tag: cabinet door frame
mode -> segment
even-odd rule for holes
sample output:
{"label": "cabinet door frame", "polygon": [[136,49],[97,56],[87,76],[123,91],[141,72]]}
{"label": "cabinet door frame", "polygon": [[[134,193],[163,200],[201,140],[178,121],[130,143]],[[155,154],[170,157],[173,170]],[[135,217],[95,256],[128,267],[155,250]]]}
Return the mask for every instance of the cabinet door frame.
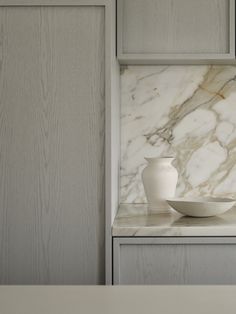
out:
{"label": "cabinet door frame", "polygon": [[221,244],[231,244],[236,245],[236,237],[229,237],[113,237],[113,284],[116,285],[122,284],[120,278],[121,273],[120,264],[120,257],[121,246],[124,245],[128,246],[135,245],[177,245],[186,244],[190,245],[203,244],[210,244],[214,245]]}
{"label": "cabinet door frame", "polygon": [[97,6],[104,7],[105,13],[105,59],[104,63],[105,69],[105,153],[105,219],[104,223],[105,227],[105,284],[112,284],[112,240],[111,227],[118,208],[118,182],[119,156],[118,152],[119,148],[117,143],[119,143],[119,124],[118,120],[119,114],[119,79],[120,75],[119,68],[119,64],[116,58],[116,0],[0,0],[0,7],[15,7],[54,6],[72,6],[76,7],[81,6]]}
{"label": "cabinet door frame", "polygon": [[123,16],[124,0],[117,0],[117,56],[120,64],[210,64],[208,63],[217,64],[232,64],[235,60],[235,0],[228,0],[229,2],[229,53],[218,54],[208,53],[187,53],[180,54],[170,53],[162,53],[164,54],[156,53],[144,54],[136,53],[123,53]]}

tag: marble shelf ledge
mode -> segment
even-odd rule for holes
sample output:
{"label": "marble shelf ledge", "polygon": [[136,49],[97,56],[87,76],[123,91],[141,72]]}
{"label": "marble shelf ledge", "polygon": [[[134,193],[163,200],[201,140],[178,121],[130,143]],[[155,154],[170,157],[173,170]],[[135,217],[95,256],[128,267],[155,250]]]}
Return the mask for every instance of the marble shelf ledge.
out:
{"label": "marble shelf ledge", "polygon": [[193,218],[181,215],[174,211],[170,213],[162,214],[148,214],[146,204],[122,204],[119,209],[112,228],[112,235],[115,236],[139,237],[168,236],[236,236],[236,209],[235,207],[220,216],[204,218]]}

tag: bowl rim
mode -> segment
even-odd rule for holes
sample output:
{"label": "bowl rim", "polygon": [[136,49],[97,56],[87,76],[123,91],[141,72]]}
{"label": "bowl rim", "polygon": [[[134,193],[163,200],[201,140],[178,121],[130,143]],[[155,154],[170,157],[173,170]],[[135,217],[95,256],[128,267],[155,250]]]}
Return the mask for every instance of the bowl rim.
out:
{"label": "bowl rim", "polygon": [[203,197],[199,196],[200,197],[175,197],[166,199],[167,202],[176,202],[181,203],[179,202],[192,203],[205,203],[203,204],[210,203],[219,203],[217,204],[224,203],[231,203],[236,202],[236,199],[231,198],[227,198],[207,196]]}

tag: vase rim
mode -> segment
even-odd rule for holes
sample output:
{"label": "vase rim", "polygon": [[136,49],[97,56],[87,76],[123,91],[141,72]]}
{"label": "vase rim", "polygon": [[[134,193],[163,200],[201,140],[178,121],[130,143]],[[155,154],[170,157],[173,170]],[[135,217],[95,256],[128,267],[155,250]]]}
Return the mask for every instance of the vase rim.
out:
{"label": "vase rim", "polygon": [[159,157],[145,157],[143,158],[149,162],[153,162],[164,161],[170,161],[174,160],[175,157],[173,156],[163,156]]}

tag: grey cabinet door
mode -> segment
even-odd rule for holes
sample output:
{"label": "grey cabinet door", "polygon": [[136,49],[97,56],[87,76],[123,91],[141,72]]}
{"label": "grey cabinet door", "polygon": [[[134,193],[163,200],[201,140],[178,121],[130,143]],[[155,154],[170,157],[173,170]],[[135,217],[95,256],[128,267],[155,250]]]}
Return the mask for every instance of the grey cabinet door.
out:
{"label": "grey cabinet door", "polygon": [[236,238],[140,238],[134,239],[128,238],[114,238],[114,284],[127,285],[148,285],[171,284],[180,285],[184,284],[199,285],[203,285],[236,284],[236,272],[235,268],[236,262]]}
{"label": "grey cabinet door", "polygon": [[137,60],[145,61],[158,60],[168,60],[168,58],[176,61],[188,59],[192,60],[196,59],[203,60],[213,59],[231,60],[235,59],[235,17],[234,0],[165,0],[118,0],[118,56],[121,61],[131,63]]}
{"label": "grey cabinet door", "polygon": [[11,6],[0,7],[0,228],[0,284],[96,284],[104,282],[104,61],[104,7],[94,6],[66,6],[66,0],[63,6]]}

